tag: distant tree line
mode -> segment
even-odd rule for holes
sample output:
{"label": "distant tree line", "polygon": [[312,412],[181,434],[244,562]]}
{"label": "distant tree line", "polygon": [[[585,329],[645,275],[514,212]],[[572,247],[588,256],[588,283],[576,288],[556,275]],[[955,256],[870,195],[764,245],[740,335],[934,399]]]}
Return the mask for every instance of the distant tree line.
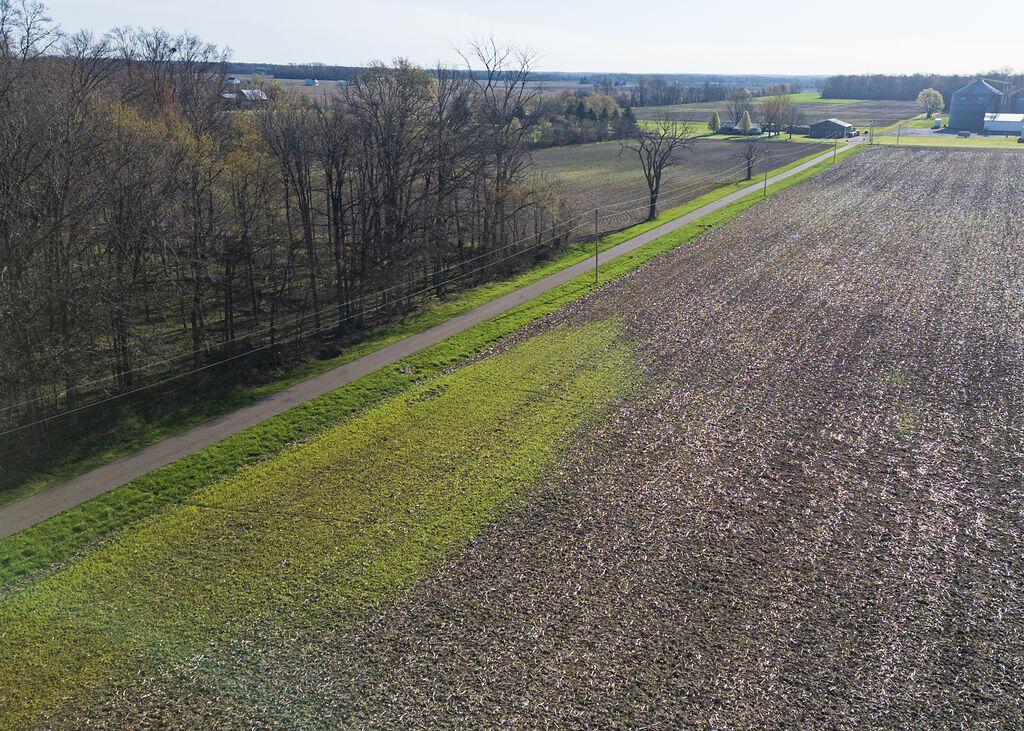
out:
{"label": "distant tree line", "polygon": [[763,96],[798,93],[801,86],[797,83],[772,83],[751,88],[733,83],[713,82],[708,80],[698,84],[692,84],[671,81],[660,75],[637,76],[636,85],[618,93],[618,97],[630,107],[653,106],[666,106],[679,104],[704,103],[722,101],[738,90],[743,90],[753,96]]}
{"label": "distant tree line", "polygon": [[359,75],[366,67],[339,66],[320,63],[292,64],[277,64],[226,62],[225,71],[230,74],[253,75],[258,74],[275,78],[292,80],[310,78],[336,80],[347,80],[352,79]]}
{"label": "distant tree line", "polygon": [[0,356],[0,427],[7,428],[123,393],[171,374],[251,351],[287,355],[317,332],[339,337],[409,311],[429,298],[518,268],[566,242],[557,199],[528,183],[526,146],[541,116],[537,93],[529,84],[530,56],[485,42],[469,52],[478,75],[443,68],[429,72],[405,62],[367,67],[336,95],[316,100],[278,92],[261,108],[228,111],[223,104],[224,53],[195,36],[120,29],[105,36],[61,35],[40,6],[0,0]]}
{"label": "distant tree line", "polygon": [[[828,99],[850,98],[855,99],[890,100],[916,100],[922,89],[929,88],[937,90],[948,103],[953,92],[975,81],[979,75],[932,75],[925,74],[899,75],[873,74],[875,75],[843,75],[830,77],[824,83],[822,89],[822,97]],[[980,74],[984,78],[1008,83],[1013,88],[1024,86],[1024,75],[1004,70]]]}

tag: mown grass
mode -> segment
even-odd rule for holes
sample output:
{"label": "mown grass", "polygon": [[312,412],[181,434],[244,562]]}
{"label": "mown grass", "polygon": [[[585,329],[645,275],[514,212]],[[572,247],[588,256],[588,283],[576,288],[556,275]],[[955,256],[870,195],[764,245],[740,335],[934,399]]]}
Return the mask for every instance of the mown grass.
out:
{"label": "mown grass", "polygon": [[827,99],[822,97],[820,92],[816,91],[808,91],[788,95],[794,103],[809,103],[846,104],[856,104],[864,100],[850,99]]}
{"label": "mown grass", "polygon": [[[1005,137],[983,136],[972,135],[968,138],[961,138],[952,134],[943,134],[939,135],[904,135],[899,138],[899,146],[906,146],[1005,149],[1024,151],[1024,144],[1018,143],[1016,136]],[[897,138],[894,134],[875,135],[873,142],[880,145],[897,145]]]}
{"label": "mown grass", "polygon": [[[8,538],[0,539],[0,588],[14,585],[24,576],[56,566],[113,532],[132,525],[251,464],[273,458],[294,441],[301,440],[395,394],[477,352],[524,325],[593,290],[593,275],[585,274],[501,315],[452,337],[405,360],[306,403]],[[762,198],[752,195],[600,267],[602,283],[626,273],[661,254],[730,219]],[[657,219],[602,238],[601,249],[608,248],[758,181],[730,185],[660,215]],[[827,161],[768,188],[769,193],[804,180],[832,163]],[[507,283],[493,286],[493,291],[513,287]],[[553,262],[545,273],[550,273],[557,266]],[[840,152],[840,160],[852,150]],[[591,249],[576,260],[585,258]],[[531,273],[537,279],[543,274]]]}
{"label": "mown grass", "polygon": [[630,349],[621,339],[614,321],[552,330],[497,355],[424,382],[299,445],[197,492],[31,587],[10,594],[0,605],[0,725],[18,728],[117,674],[130,674],[142,665],[192,656],[212,639],[234,634],[251,623],[317,624],[362,610],[392,596],[476,533],[550,465],[577,426],[639,382]]}

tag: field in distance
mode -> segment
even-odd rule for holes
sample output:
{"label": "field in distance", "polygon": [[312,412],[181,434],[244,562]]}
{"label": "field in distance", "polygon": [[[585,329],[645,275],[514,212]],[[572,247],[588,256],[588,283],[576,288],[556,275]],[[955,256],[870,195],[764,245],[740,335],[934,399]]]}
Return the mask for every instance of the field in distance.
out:
{"label": "field in distance", "polygon": [[[795,103],[807,123],[833,117],[839,118],[858,126],[867,127],[873,120],[876,125],[884,126],[913,117],[921,111],[913,101],[871,100],[832,100],[820,99],[815,92],[805,92],[800,94],[792,95]],[[635,107],[633,111],[638,119],[643,119],[691,121],[705,124],[713,111],[718,111],[723,120],[728,120],[727,103],[722,101],[666,106]]]}
{"label": "field in distance", "polygon": [[[534,173],[561,190],[568,200],[571,216],[601,208],[599,225],[602,231],[617,229],[645,219],[647,210],[647,185],[636,153],[621,146],[617,141],[549,148],[532,153]],[[745,146],[741,141],[695,140],[692,149],[678,153],[679,163],[665,169],[658,212],[683,204],[725,184],[740,182],[746,178],[746,165],[743,159]],[[769,153],[755,162],[754,175],[759,176],[767,169],[779,168],[804,157],[828,149],[828,145],[774,142],[762,148]],[[592,223],[583,234],[593,233]]]}

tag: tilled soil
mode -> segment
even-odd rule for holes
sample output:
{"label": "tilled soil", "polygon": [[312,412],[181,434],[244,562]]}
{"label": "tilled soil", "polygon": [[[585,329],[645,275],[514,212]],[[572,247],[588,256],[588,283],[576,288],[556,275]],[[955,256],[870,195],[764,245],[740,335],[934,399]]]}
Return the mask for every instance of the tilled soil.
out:
{"label": "tilled soil", "polygon": [[645,387],[585,434],[560,471],[400,601],[371,617],[329,630],[263,631],[235,645],[100,697],[89,719],[106,725],[351,726],[406,728],[523,726],[669,728],[1024,728],[1024,444],[1024,207],[1024,156],[1011,153],[873,149],[745,213],[738,219],[574,304],[526,331],[614,316],[622,319],[648,374]]}

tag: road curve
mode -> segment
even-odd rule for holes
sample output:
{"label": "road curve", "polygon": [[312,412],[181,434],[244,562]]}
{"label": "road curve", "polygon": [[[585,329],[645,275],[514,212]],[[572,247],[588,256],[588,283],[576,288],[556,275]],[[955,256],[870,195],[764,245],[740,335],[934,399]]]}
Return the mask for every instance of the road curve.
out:
{"label": "road curve", "polygon": [[[595,260],[591,257],[580,262],[425,330],[405,338],[336,368],[296,384],[257,402],[155,443],[132,454],[20,500],[0,509],[0,538],[10,536],[231,436],[294,407],[395,363],[485,321],[502,314],[593,269]],[[746,197],[762,194],[762,186],[754,185],[737,191],[635,237],[600,254],[601,264],[613,260]],[[768,185],[782,181],[832,157],[834,153],[829,151],[791,169],[769,177]],[[859,144],[862,140],[854,139],[849,145]]]}

